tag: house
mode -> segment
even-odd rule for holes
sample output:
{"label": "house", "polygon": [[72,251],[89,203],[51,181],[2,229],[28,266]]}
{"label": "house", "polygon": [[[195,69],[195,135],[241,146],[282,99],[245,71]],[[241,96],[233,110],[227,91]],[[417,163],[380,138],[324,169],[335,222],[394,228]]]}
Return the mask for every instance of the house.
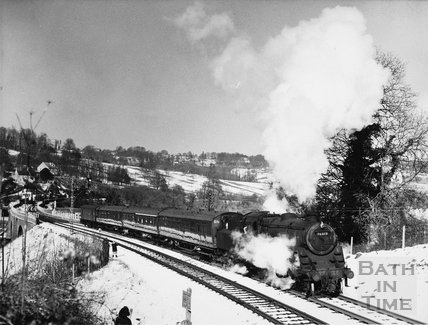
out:
{"label": "house", "polygon": [[43,169],[48,169],[52,175],[58,175],[58,169],[54,163],[50,162],[42,162],[37,168],[37,172],[40,174]]}
{"label": "house", "polygon": [[243,157],[239,158],[237,162],[237,166],[245,166],[249,164],[250,164],[250,159],[249,161],[248,157]]}
{"label": "house", "polygon": [[139,159],[136,157],[130,156],[132,157],[126,157],[127,163],[128,165],[133,166],[139,166],[141,163],[140,159]]}

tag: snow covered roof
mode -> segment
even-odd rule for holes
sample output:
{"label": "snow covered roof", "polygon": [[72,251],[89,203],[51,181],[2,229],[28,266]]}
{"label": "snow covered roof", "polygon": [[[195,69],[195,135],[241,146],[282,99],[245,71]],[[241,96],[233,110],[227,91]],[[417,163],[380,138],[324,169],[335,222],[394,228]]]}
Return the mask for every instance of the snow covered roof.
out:
{"label": "snow covered roof", "polygon": [[56,167],[54,163],[50,162],[42,162],[37,168],[37,172],[39,172],[44,169],[46,168],[50,170],[52,169],[56,169]]}

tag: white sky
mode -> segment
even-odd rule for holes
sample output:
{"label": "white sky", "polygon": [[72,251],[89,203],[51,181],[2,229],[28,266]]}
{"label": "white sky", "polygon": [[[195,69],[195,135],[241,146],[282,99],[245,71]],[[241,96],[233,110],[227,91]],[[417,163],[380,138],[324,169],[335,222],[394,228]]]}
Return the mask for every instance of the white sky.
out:
{"label": "white sky", "polygon": [[[1,50],[0,83],[1,87],[0,126],[18,126],[16,112],[26,128],[30,125],[29,112],[34,111],[33,126],[45,109],[47,100],[54,101],[37,128],[36,132],[46,132],[50,138],[62,139],[73,138],[79,147],[90,144],[103,148],[126,147],[140,145],[155,151],[165,149],[172,153],[181,152],[223,151],[250,154],[262,153],[261,128],[253,112],[236,109],[236,98],[216,86],[209,65],[221,52],[226,44],[218,40],[203,44],[189,41],[183,31],[173,21],[193,5],[193,1],[94,1],[4,1],[0,2]],[[285,25],[293,27],[300,21],[318,17],[324,7],[354,6],[363,13],[367,22],[367,30],[381,50],[392,52],[407,63],[407,80],[420,97],[420,108],[428,111],[428,1],[231,1],[201,2],[207,16],[228,17],[229,30],[249,38],[257,48],[264,45],[267,40],[278,35]]]}

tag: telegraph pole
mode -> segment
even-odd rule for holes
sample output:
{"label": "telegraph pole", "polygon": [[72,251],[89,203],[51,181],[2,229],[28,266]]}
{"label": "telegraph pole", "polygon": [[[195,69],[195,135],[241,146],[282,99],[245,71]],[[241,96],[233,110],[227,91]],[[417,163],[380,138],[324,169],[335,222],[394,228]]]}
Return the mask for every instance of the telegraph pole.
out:
{"label": "telegraph pole", "polygon": [[22,268],[21,287],[22,285],[21,292],[21,314],[24,315],[24,311],[25,291],[24,286],[25,282],[26,266],[26,242],[27,226],[28,216],[27,195],[27,191],[25,191],[25,199],[24,203],[25,209],[24,226],[22,244]]}
{"label": "telegraph pole", "polygon": [[70,199],[71,203],[70,201],[71,204],[70,205],[72,210],[74,207],[74,187],[73,189],[74,183],[74,178],[72,175],[71,180],[71,195]]}
{"label": "telegraph pole", "polygon": [[71,234],[73,234],[73,222],[74,204],[74,176],[71,176],[71,192],[70,201],[71,212],[70,214],[71,218],[70,223],[71,221]]}
{"label": "telegraph pole", "polygon": [[0,166],[0,204],[2,223],[2,239],[1,243],[2,255],[2,272],[1,289],[3,293],[4,291],[5,269],[4,258],[5,257],[4,252],[4,234],[5,230],[4,225],[3,203],[1,195],[2,184],[3,172],[1,164]]}
{"label": "telegraph pole", "polygon": [[[25,211],[23,235],[22,244],[22,264],[21,287],[21,314],[24,315],[25,295],[25,286],[24,286],[26,278],[25,279],[26,269],[26,244],[28,216],[27,195],[27,191],[25,191],[25,202],[24,200]],[[30,148],[31,144],[29,140],[26,136],[19,117],[18,114],[16,114],[24,139],[27,145],[27,169],[29,173],[30,167]],[[35,128],[37,127],[48,108],[48,106],[54,101],[48,100],[46,107],[43,112],[36,125]],[[31,132],[30,136],[33,136],[34,130],[32,124],[32,116],[35,112],[30,112],[30,122]],[[27,190],[27,185],[24,189]]]}

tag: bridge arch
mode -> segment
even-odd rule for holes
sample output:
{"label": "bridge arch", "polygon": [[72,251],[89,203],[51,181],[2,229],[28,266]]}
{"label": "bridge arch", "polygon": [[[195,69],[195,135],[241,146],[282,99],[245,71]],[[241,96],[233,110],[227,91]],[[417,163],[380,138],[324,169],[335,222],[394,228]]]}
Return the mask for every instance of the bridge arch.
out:
{"label": "bridge arch", "polygon": [[27,212],[23,207],[17,207],[11,206],[9,210],[9,236],[12,241],[19,236],[23,235],[25,229],[29,230],[30,229],[37,224],[38,214],[30,211]]}

